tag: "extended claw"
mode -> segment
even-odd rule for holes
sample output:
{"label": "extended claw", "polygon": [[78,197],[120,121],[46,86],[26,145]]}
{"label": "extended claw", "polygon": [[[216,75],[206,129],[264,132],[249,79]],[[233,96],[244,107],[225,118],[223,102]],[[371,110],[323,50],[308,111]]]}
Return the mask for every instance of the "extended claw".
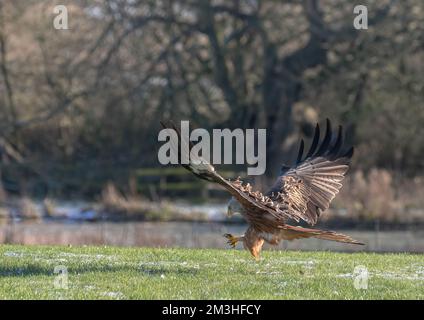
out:
{"label": "extended claw", "polygon": [[236,237],[232,235],[227,233],[228,234],[224,234],[224,238],[225,237],[228,239],[227,242],[232,248],[235,248],[236,245],[239,240],[239,237]]}

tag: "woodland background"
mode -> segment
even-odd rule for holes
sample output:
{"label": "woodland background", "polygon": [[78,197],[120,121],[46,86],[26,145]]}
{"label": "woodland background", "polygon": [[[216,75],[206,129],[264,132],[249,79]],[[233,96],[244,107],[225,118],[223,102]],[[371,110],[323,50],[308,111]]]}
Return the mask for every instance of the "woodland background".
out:
{"label": "woodland background", "polygon": [[[170,194],[145,189],[137,174],[143,168],[153,170],[160,165],[157,160],[159,119],[189,120],[195,126],[205,128],[267,128],[267,175],[257,184],[270,184],[281,164],[293,162],[300,137],[310,141],[316,121],[322,123],[326,117],[345,127],[348,143],[355,146],[356,151],[347,184],[337,201],[354,217],[377,216],[387,219],[424,219],[424,103],[424,6],[422,0],[383,1],[313,0],[236,0],[232,1],[182,0],[111,0],[99,1],[1,0],[0,5],[0,168],[2,187],[0,198],[6,201],[11,197],[81,199],[104,199],[115,204],[136,196],[157,201]],[[54,5],[66,5],[69,15],[69,30],[53,29]],[[367,5],[369,29],[355,30],[353,7],[358,4]],[[190,189],[181,188],[179,196],[191,196]],[[222,166],[224,170],[239,170]]]}

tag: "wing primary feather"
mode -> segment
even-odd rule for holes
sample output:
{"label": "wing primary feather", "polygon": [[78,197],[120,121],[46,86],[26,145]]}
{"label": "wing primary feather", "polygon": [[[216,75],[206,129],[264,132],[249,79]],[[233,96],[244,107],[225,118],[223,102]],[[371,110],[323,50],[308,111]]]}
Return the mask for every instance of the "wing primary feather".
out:
{"label": "wing primary feather", "polygon": [[353,156],[354,150],[354,149],[352,146],[346,153],[342,155],[343,158],[347,158],[349,159]]}
{"label": "wing primary feather", "polygon": [[331,124],[329,119],[327,117],[326,126],[326,130],[324,138],[318,150],[314,155],[316,157],[323,155],[326,150],[328,147],[331,140],[332,135],[331,130]]}
{"label": "wing primary feather", "polygon": [[299,164],[301,161],[304,149],[304,140],[302,139],[300,143],[300,145],[297,158],[296,163],[297,164]]}
{"label": "wing primary feather", "polygon": [[339,125],[338,130],[338,132],[336,140],[333,146],[328,153],[328,156],[329,154],[331,160],[334,160],[337,156],[343,143],[343,129],[341,125]]}
{"label": "wing primary feather", "polygon": [[317,147],[319,141],[320,135],[320,131],[319,124],[316,125],[316,126],[314,135],[312,143],[310,148],[305,158],[306,159],[312,156],[314,153]]}
{"label": "wing primary feather", "polygon": [[180,141],[178,142],[181,143],[182,143],[183,138],[185,142],[188,143],[190,151],[193,147],[194,145],[191,140],[187,141],[181,136],[181,132],[180,130],[175,124],[172,120],[163,120],[165,121],[160,120],[160,123],[164,129],[171,129],[175,130],[177,134]]}
{"label": "wing primary feather", "polygon": [[[344,147],[344,131],[342,126],[338,126],[336,130],[332,131],[331,122],[327,118],[325,132],[322,139],[320,137],[320,127],[317,123],[312,141],[306,156],[303,156],[305,149],[305,141],[301,139],[295,167],[290,168],[283,166],[281,175],[275,184],[267,194],[271,194],[272,201],[279,205],[283,205],[283,209],[276,209],[274,215],[298,221],[301,219],[310,224],[315,224],[322,212],[328,209],[331,202],[338,193],[342,185],[342,181],[349,167],[350,159],[353,155],[353,148],[348,149]],[[278,195],[274,198],[274,192]]]}

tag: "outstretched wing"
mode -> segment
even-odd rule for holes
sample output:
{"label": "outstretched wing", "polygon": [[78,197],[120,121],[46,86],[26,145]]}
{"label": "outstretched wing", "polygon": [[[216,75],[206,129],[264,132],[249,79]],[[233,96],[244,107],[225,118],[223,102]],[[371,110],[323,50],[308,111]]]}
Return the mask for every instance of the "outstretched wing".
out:
{"label": "outstretched wing", "polygon": [[[217,174],[214,167],[208,162],[206,160],[191,152],[193,146],[191,142],[192,141],[188,141],[182,136],[180,131],[175,125],[172,121],[160,121],[160,123],[164,129],[176,131],[178,137],[178,141],[170,140],[171,148],[174,153],[178,154],[178,159],[183,167],[191,172],[199,178],[208,181],[215,182],[216,178],[215,177]],[[182,163],[182,159],[181,150],[189,150],[189,154],[188,158],[189,162],[188,164]]]}
{"label": "outstretched wing", "polygon": [[313,140],[310,148],[307,154],[302,161],[304,145],[303,139],[301,142],[295,167],[290,168],[283,167],[281,174],[271,189],[267,192],[267,196],[274,202],[283,204],[287,207],[288,215],[297,221],[301,219],[312,225],[315,225],[321,213],[329,208],[330,203],[339,191],[342,186],[342,181],[347,170],[351,158],[353,154],[353,147],[346,152],[342,152],[343,142],[343,131],[340,125],[337,134],[333,140],[333,136],[330,122],[327,118],[327,126],[324,138],[319,146],[320,132],[319,124],[317,124]]}
{"label": "outstretched wing", "polygon": [[190,155],[188,164],[180,164],[185,168],[190,171],[199,178],[222,185],[246,210],[247,217],[251,223],[262,226],[265,231],[267,227],[273,228],[278,221],[284,222],[284,212],[279,210],[276,206],[269,198],[262,195],[259,191],[253,192],[249,184],[243,185],[240,180],[228,181],[221,176],[209,162],[195,154],[191,152],[192,146],[190,142],[185,140],[181,135],[180,131],[172,121],[160,121],[161,125],[166,129],[176,130],[178,137],[178,143],[171,144],[173,151],[178,153],[181,160],[181,149],[186,150],[185,148],[180,148],[181,144],[189,145]]}

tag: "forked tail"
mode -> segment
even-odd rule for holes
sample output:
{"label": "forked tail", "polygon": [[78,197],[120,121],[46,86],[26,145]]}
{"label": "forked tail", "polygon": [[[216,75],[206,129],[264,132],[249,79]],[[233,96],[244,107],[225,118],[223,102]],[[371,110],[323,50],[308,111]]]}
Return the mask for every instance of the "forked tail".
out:
{"label": "forked tail", "polygon": [[362,243],[344,234],[339,233],[331,231],[319,230],[317,230],[318,234],[313,236],[316,238],[327,240],[340,242],[354,244],[360,245],[364,245],[364,243]]}
{"label": "forked tail", "polygon": [[345,243],[355,244],[360,245],[364,245],[364,244],[350,237],[350,236],[339,233],[332,231],[299,227],[295,226],[285,225],[280,227],[284,230],[284,234],[287,235],[288,240],[292,240],[298,238],[307,238],[312,237],[325,240],[334,241]]}

